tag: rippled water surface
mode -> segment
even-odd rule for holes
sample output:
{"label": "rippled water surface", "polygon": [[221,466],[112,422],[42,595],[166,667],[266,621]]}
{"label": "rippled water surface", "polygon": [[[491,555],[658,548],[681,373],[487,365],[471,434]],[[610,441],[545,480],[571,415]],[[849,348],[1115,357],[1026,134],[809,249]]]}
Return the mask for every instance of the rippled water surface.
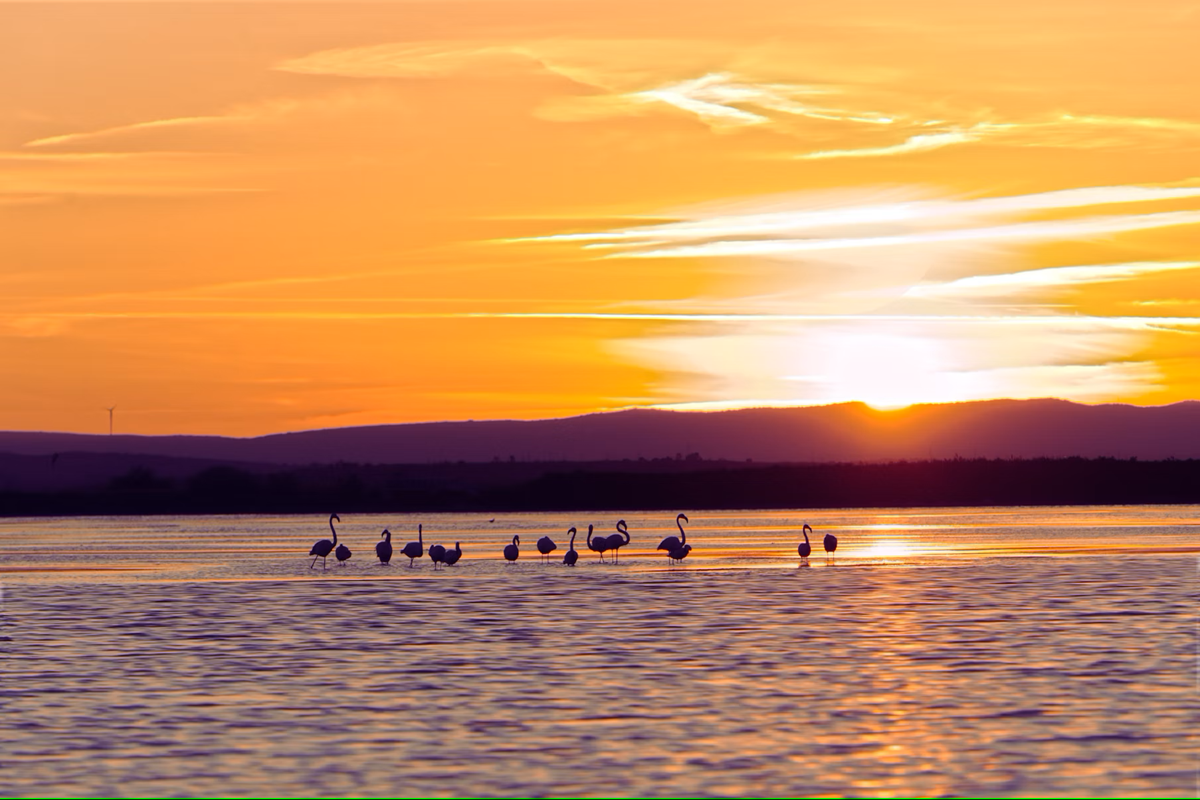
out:
{"label": "rippled water surface", "polygon": [[[611,533],[616,514],[385,517],[344,515],[338,537],[354,550],[347,565],[310,569],[309,546],[330,534],[324,519],[304,517],[172,517],[0,520],[0,705],[0,795],[335,794],[711,794],[992,794],[1193,795],[1197,793],[1197,603],[1200,507],[717,512],[691,514],[689,558],[676,568],[652,548],[674,529],[674,514],[625,513],[633,542],[605,565],[578,539],[579,567],[561,565],[569,525]],[[427,557],[410,569],[398,552],[423,522],[426,544],[463,542],[460,564],[435,573]],[[398,553],[389,568],[374,563],[374,545],[386,525]],[[817,529],[809,565],[799,566],[796,547],[804,521]],[[559,543],[552,564],[540,565],[533,542],[547,533]],[[508,566],[499,551],[514,534],[521,535],[521,560]],[[841,540],[834,560],[825,557],[819,538],[830,531]]]}

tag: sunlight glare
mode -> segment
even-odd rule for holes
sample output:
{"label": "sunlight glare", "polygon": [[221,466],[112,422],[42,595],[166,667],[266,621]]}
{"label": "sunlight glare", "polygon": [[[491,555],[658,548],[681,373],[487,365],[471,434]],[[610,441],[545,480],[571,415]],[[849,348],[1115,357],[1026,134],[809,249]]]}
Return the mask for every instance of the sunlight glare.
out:
{"label": "sunlight glare", "polygon": [[909,556],[915,553],[907,543],[898,541],[881,541],[872,545],[861,553],[861,556],[867,558],[897,558]]}

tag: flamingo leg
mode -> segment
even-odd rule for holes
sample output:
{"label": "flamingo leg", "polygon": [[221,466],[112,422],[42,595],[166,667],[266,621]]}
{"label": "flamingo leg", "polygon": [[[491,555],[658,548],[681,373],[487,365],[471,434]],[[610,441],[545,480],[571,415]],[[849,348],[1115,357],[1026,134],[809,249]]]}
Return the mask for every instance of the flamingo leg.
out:
{"label": "flamingo leg", "polygon": [[310,569],[316,568],[315,567],[315,562],[319,556],[315,556],[311,564],[310,565]]}

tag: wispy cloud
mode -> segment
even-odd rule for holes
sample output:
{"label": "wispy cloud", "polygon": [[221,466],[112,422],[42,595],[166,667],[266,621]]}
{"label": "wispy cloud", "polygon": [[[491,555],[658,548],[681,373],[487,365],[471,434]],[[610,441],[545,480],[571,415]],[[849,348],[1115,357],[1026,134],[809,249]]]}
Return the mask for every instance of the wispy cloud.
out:
{"label": "wispy cloud", "polygon": [[1200,211],[1180,211],[1151,214],[1089,217],[1080,219],[1017,223],[993,226],[877,236],[800,239],[765,239],[745,241],[718,241],[671,247],[660,247],[614,254],[614,257],[641,258],[676,258],[752,256],[773,256],[832,250],[859,248],[884,248],[978,241],[1080,239],[1091,238],[1125,232],[1200,223]]}
{"label": "wispy cloud", "polygon": [[1021,195],[961,200],[914,200],[884,203],[800,196],[760,200],[764,209],[724,213],[682,210],[676,214],[684,219],[666,224],[536,237],[525,241],[580,242],[583,246],[613,250],[613,255],[644,258],[758,256],[867,247],[890,247],[986,240],[1069,238],[1200,222],[1200,210],[1134,215],[1112,215],[978,227],[971,224],[980,220],[1055,210],[1200,198],[1200,187],[1102,186]]}
{"label": "wispy cloud", "polygon": [[875,157],[905,154],[933,150],[956,144],[978,141],[981,136],[969,131],[947,131],[938,133],[912,135],[900,144],[880,147],[872,147],[856,149],[824,150],[802,154],[796,157],[803,159],[824,159],[854,157]]}
{"label": "wispy cloud", "polygon": [[1175,262],[1133,262],[1117,264],[1087,265],[1048,268],[993,275],[973,276],[946,282],[923,284],[913,287],[907,292],[907,296],[935,299],[953,299],[1006,296],[1051,288],[1087,285],[1128,279],[1156,273],[1200,268],[1200,262],[1193,261]]}
{"label": "wispy cloud", "polygon": [[[829,64],[797,64],[785,53],[773,53],[769,45],[754,58],[724,42],[660,39],[551,38],[508,41],[464,41],[404,42],[325,50],[279,62],[274,68],[298,74],[365,78],[429,79],[456,76],[511,78],[537,73],[556,75],[590,90],[588,94],[565,92],[547,97],[535,115],[550,121],[584,121],[641,115],[671,109],[684,112],[716,131],[765,128],[802,141],[810,148],[791,156],[806,160],[900,157],[978,142],[1017,147],[1122,147],[1146,144],[1148,137],[1200,137],[1200,124],[1190,120],[1081,113],[1006,113],[1001,109],[947,106],[943,98],[924,98],[905,87],[860,80],[847,82],[844,71]],[[806,76],[803,80],[780,79],[780,63]],[[765,64],[775,64],[770,78],[764,74]]]}
{"label": "wispy cloud", "polygon": [[154,130],[200,126],[245,121],[247,117],[236,115],[228,116],[197,116],[172,118],[153,120],[89,131],[85,131],[40,138],[27,142],[26,147],[43,147],[66,144],[71,144],[103,137]]}

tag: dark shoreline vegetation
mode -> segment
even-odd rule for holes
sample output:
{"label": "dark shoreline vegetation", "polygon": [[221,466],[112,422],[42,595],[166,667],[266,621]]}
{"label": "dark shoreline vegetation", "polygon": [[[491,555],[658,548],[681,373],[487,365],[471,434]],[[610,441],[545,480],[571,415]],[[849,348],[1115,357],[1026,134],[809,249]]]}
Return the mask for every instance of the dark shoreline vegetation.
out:
{"label": "dark shoreline vegetation", "polygon": [[956,459],[875,463],[765,464],[750,462],[704,461],[694,454],[688,458],[591,462],[511,462],[402,465],[336,464],[289,468],[272,465],[200,465],[187,474],[165,475],[134,457],[127,457],[121,474],[91,486],[16,488],[13,479],[0,483],[0,516],[35,516],[127,514],[324,513],[413,512],[720,509],[1167,504],[1200,503],[1200,459],[1152,461],[1108,458]]}

